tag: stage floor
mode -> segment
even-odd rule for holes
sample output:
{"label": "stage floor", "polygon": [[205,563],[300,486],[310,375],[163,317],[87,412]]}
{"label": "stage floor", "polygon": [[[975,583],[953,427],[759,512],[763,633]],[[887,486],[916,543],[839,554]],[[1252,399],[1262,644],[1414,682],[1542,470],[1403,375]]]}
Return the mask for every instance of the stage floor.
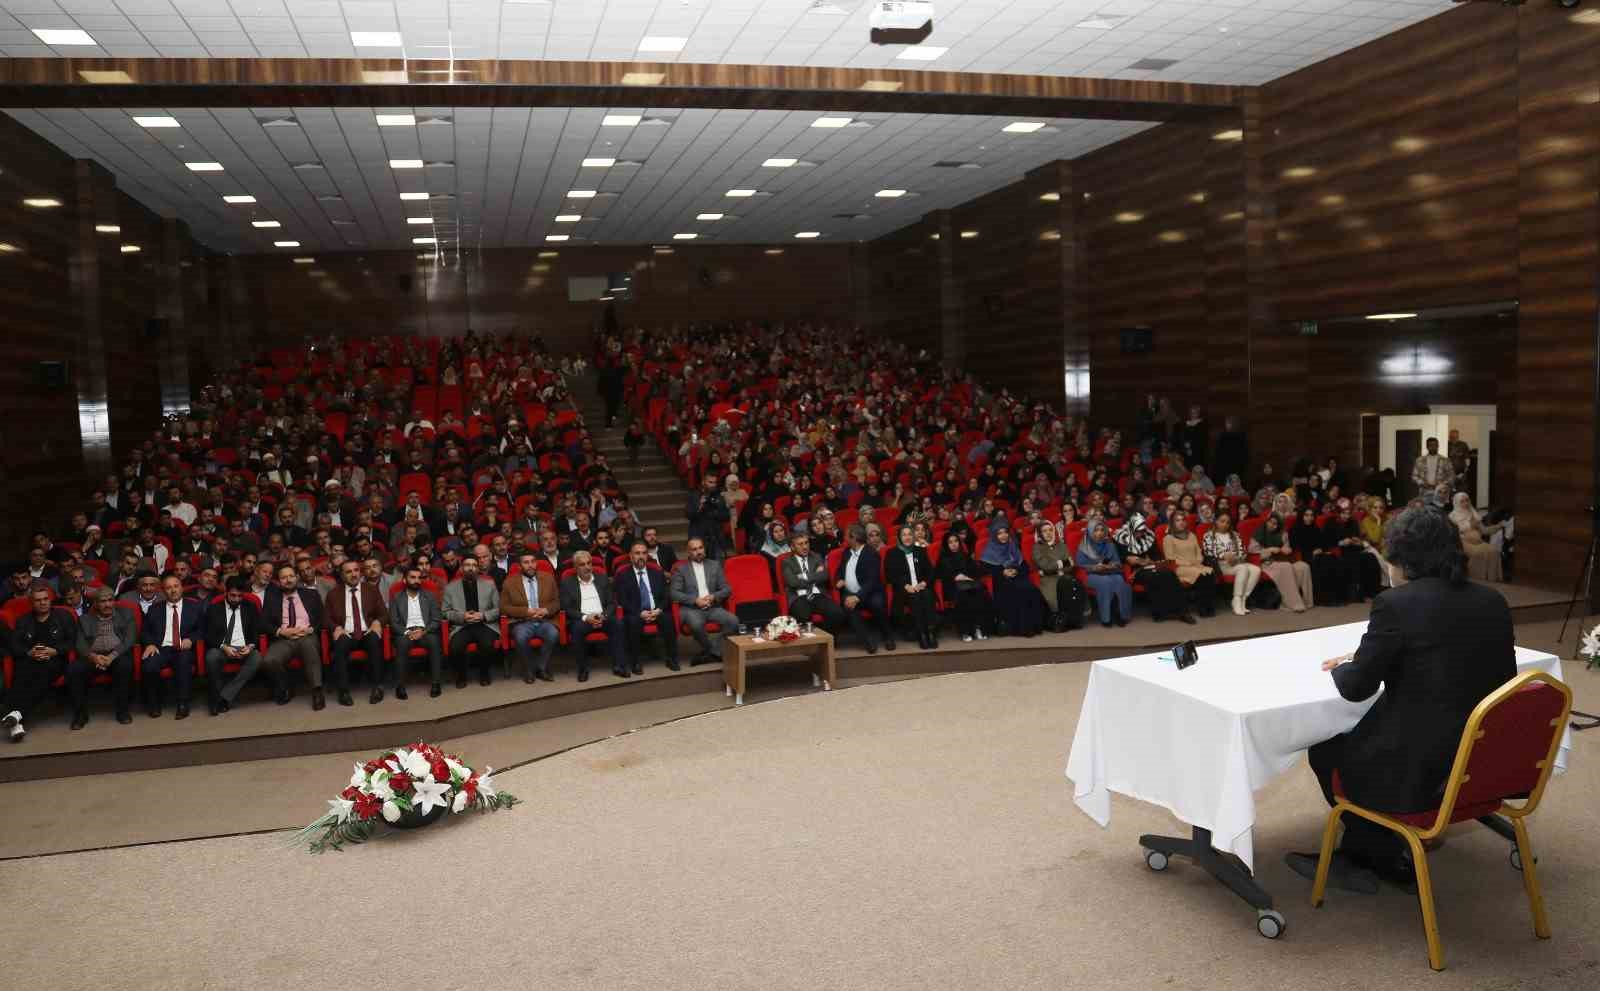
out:
{"label": "stage floor", "polygon": [[[1277,894],[1290,929],[1275,943],[1256,936],[1253,912],[1198,870],[1179,862],[1159,876],[1145,868],[1135,837],[1174,829],[1168,813],[1118,796],[1108,831],[1076,811],[1063,770],[1089,666],[1055,664],[859,686],[694,716],[556,754],[499,776],[527,805],[317,857],[284,847],[285,832],[22,859],[4,864],[9,910],[0,922],[8,978],[20,988],[280,989],[328,982],[329,975],[397,973],[437,988],[753,989],[1216,988],[1352,985],[1586,989],[1594,985],[1600,869],[1591,855],[1593,795],[1600,784],[1600,734],[1576,735],[1571,773],[1557,779],[1531,826],[1555,938],[1537,941],[1504,842],[1479,827],[1459,828],[1433,859],[1449,972],[1430,975],[1414,898],[1393,891],[1367,897],[1333,893],[1320,911],[1308,907],[1308,885],[1282,867],[1282,853],[1313,846],[1326,811],[1309,771],[1292,771],[1260,794],[1256,842],[1262,882]],[[307,757],[302,773],[325,779],[328,795],[344,784],[345,762]],[[1575,666],[1568,672],[1582,709],[1600,705],[1600,678]],[[282,761],[151,773],[251,776]],[[149,789],[146,815],[204,798]],[[279,803],[272,776],[263,776],[257,802]],[[141,952],[175,932],[186,933],[170,952]],[[319,811],[293,803],[296,822]]]}

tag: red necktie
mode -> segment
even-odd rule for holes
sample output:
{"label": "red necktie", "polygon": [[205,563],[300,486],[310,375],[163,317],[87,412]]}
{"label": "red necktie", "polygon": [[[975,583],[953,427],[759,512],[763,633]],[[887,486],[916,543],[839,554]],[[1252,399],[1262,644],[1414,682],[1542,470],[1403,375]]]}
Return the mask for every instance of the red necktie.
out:
{"label": "red necktie", "polygon": [[290,593],[288,600],[288,608],[289,624],[291,628],[298,628],[298,619],[296,607],[297,597],[297,593]]}
{"label": "red necktie", "polygon": [[351,589],[351,598],[353,606],[354,626],[356,635],[361,635],[365,629],[362,619],[359,590]]}
{"label": "red necktie", "polygon": [[171,618],[169,622],[169,630],[171,642],[171,646],[176,647],[179,645],[179,630],[180,624],[177,604],[171,605]]}

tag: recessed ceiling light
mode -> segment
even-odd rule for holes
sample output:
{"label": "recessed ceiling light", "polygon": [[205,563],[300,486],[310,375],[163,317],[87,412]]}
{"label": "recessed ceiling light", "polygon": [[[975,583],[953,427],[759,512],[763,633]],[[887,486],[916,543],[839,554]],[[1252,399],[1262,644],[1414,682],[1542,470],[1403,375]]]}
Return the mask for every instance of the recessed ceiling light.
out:
{"label": "recessed ceiling light", "polygon": [[301,246],[300,242],[296,240],[280,240],[274,242],[274,247],[285,248],[297,248]]}
{"label": "recessed ceiling light", "polygon": [[1033,133],[1039,131],[1047,125],[1043,122],[1021,121],[1011,123],[1003,127],[1002,131],[1008,133]]}
{"label": "recessed ceiling light", "polygon": [[816,128],[825,128],[834,129],[848,127],[852,122],[854,118],[846,116],[842,117],[836,116],[824,116],[814,119],[810,126]]}
{"label": "recessed ceiling light", "polygon": [[398,197],[403,201],[412,201],[427,200],[430,195],[426,192],[401,192]]}
{"label": "recessed ceiling light", "polygon": [[402,47],[402,41],[400,32],[352,31],[351,36],[352,45],[356,47]]}
{"label": "recessed ceiling light", "polygon": [[970,229],[960,231],[960,237],[963,239],[971,239],[979,237],[979,231]]}
{"label": "recessed ceiling light", "polygon": [[561,214],[554,217],[556,223],[575,223],[582,221],[582,215],[578,214]]}
{"label": "recessed ceiling light", "polygon": [[594,198],[597,194],[595,190],[570,190],[567,194],[568,198],[585,199],[589,199]]}
{"label": "recessed ceiling light", "polygon": [[687,232],[685,233],[676,233],[672,236],[674,240],[695,240],[699,235],[691,232]]}
{"label": "recessed ceiling light", "polygon": [[408,225],[426,225],[434,223],[432,217],[407,217],[406,221]]}
{"label": "recessed ceiling light", "polygon": [[796,164],[798,160],[794,158],[768,158],[763,163],[763,167],[780,168],[787,168],[792,167]]}
{"label": "recessed ceiling light", "polygon": [[903,87],[903,83],[898,81],[882,80],[867,80],[858,88],[864,92],[897,92]]}
{"label": "recessed ceiling light", "polygon": [[234,205],[253,204],[257,202],[253,195],[245,194],[230,194],[223,196],[225,203]]}
{"label": "recessed ceiling light", "polygon": [[252,222],[252,226],[258,229],[275,229],[281,226],[280,222],[273,220],[257,220]]}
{"label": "recessed ceiling light", "polygon": [[1415,153],[1428,147],[1429,142],[1425,139],[1411,136],[1394,139],[1392,146],[1395,150],[1404,153]]}
{"label": "recessed ceiling light", "polygon": [[174,117],[161,115],[155,116],[133,116],[133,121],[139,126],[150,129],[163,128],[180,128],[180,124]]}
{"label": "recessed ceiling light", "polygon": [[873,194],[878,198],[899,198],[905,195],[907,191],[903,189],[882,189]]}
{"label": "recessed ceiling light", "polygon": [[1042,241],[1058,241],[1062,239],[1062,234],[1060,230],[1056,228],[1045,229],[1040,231],[1038,237]]}
{"label": "recessed ceiling light", "polygon": [[780,248],[768,248],[763,252],[768,255],[780,255],[784,253],[784,249]]}
{"label": "recessed ceiling light", "polygon": [[606,114],[601,122],[601,126],[628,127],[636,126],[643,120],[642,115],[634,114]]}
{"label": "recessed ceiling light", "polygon": [[660,255],[670,255],[674,253],[674,249],[667,246],[657,246],[653,248],[653,253]]}
{"label": "recessed ceiling light", "polygon": [[101,70],[81,69],[78,74],[84,81],[93,84],[131,84],[134,80],[127,72],[120,70]]}
{"label": "recessed ceiling light", "polygon": [[551,234],[545,236],[545,241],[550,242],[565,242],[569,240],[569,236],[562,234]]}
{"label": "recessed ceiling light", "polygon": [[213,162],[186,162],[185,164],[188,169],[194,172],[220,172],[225,170],[221,163]]}
{"label": "recessed ceiling light", "polygon": [[1241,141],[1244,135],[1242,129],[1228,129],[1213,134],[1213,140],[1222,141]]}
{"label": "recessed ceiling light", "polygon": [[137,244],[122,244],[119,249],[122,254],[134,254],[142,251],[142,247]]}
{"label": "recessed ceiling light", "polygon": [[410,82],[406,70],[381,70],[361,69],[362,81],[367,84],[384,85],[402,85]]}
{"label": "recessed ceiling light", "polygon": [[37,197],[33,198],[26,198],[22,201],[24,206],[39,209],[48,209],[60,207],[63,203],[59,199],[47,197]]}
{"label": "recessed ceiling light", "polygon": [[99,224],[94,228],[97,233],[108,234],[117,234],[121,232],[120,225],[110,224]]}
{"label": "recessed ceiling light", "polygon": [[311,264],[315,262],[315,257],[302,256],[293,258],[293,264]]}
{"label": "recessed ceiling light", "polygon": [[1190,194],[1187,199],[1191,202],[1197,204],[1206,202],[1207,198],[1207,194],[1203,191],[1197,191],[1197,192]]}
{"label": "recessed ceiling light", "polygon": [[1324,206],[1333,207],[1341,206],[1346,202],[1346,198],[1341,194],[1329,194],[1322,197],[1319,202]]}
{"label": "recessed ceiling light", "polygon": [[1411,312],[1398,312],[1394,313],[1382,313],[1365,316],[1369,320],[1389,320],[1410,319],[1415,318],[1418,314]]}
{"label": "recessed ceiling light", "polygon": [[32,29],[33,33],[45,44],[55,46],[96,46],[97,44],[88,33],[82,30],[70,29]]}
{"label": "recessed ceiling light", "polygon": [[392,169],[419,169],[423,167],[423,161],[419,159],[390,159],[389,164]]}
{"label": "recessed ceiling light", "polygon": [[918,61],[933,61],[947,53],[948,47],[928,46],[911,46],[901,51],[896,57],[901,60]]}
{"label": "recessed ceiling light", "polygon": [[420,245],[436,243],[436,238],[432,236],[417,236],[412,238],[412,243]]}
{"label": "recessed ceiling light", "polygon": [[1224,221],[1235,221],[1242,220],[1245,214],[1241,211],[1234,211],[1222,215],[1220,219]]}
{"label": "recessed ceiling light", "polygon": [[1121,20],[1125,19],[1125,15],[1097,14],[1097,15],[1079,22],[1075,26],[1076,28],[1092,30],[1112,30]]}
{"label": "recessed ceiling light", "polygon": [[720,213],[701,213],[696,215],[696,220],[703,221],[717,221],[723,219],[726,214]]}
{"label": "recessed ceiling light", "polygon": [[641,39],[637,50],[643,52],[680,52],[685,46],[688,38],[672,36],[647,36]]}
{"label": "recessed ceiling light", "polygon": [[608,168],[616,164],[616,158],[604,157],[590,157],[582,159],[581,167]]}
{"label": "recessed ceiling light", "polygon": [[1177,230],[1169,230],[1158,233],[1158,240],[1164,243],[1179,243],[1184,241],[1188,238],[1184,232]]}
{"label": "recessed ceiling light", "polygon": [[1144,219],[1144,213],[1133,211],[1118,212],[1114,217],[1114,220],[1119,223],[1134,223]]}
{"label": "recessed ceiling light", "polygon": [[1313,167],[1307,166],[1296,166],[1284,170],[1281,175],[1285,178],[1292,179],[1307,178],[1316,174],[1317,170]]}
{"label": "recessed ceiling light", "polygon": [[0,254],[8,254],[20,252],[18,251],[22,250],[15,245],[8,242],[0,242]]}
{"label": "recessed ceiling light", "polygon": [[659,85],[665,78],[665,73],[643,73],[631,72],[624,74],[621,81],[622,85],[639,86],[648,86]]}
{"label": "recessed ceiling light", "polygon": [[380,114],[375,115],[376,126],[385,127],[416,126],[416,117],[412,114]]}
{"label": "recessed ceiling light", "polygon": [[795,233],[794,237],[798,239],[813,239],[818,238],[821,236],[820,232],[814,231],[804,231]]}
{"label": "recessed ceiling light", "polygon": [[730,189],[724,194],[728,197],[737,198],[747,198],[755,196],[757,191],[753,189]]}
{"label": "recessed ceiling light", "polygon": [[1057,191],[1050,191],[1040,195],[1039,200],[1047,202],[1058,202],[1061,198],[1061,194]]}
{"label": "recessed ceiling light", "polygon": [[538,253],[538,257],[542,259],[559,257],[559,251],[542,251]]}

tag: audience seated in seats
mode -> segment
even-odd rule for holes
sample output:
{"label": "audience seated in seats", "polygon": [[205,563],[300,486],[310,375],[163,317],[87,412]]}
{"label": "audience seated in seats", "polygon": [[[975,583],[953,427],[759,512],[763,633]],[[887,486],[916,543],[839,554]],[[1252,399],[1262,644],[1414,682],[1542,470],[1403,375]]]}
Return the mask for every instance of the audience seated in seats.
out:
{"label": "audience seated in seats", "polygon": [[423,570],[413,564],[404,568],[400,584],[384,596],[388,602],[394,636],[394,658],[399,682],[403,687],[410,660],[410,650],[417,649],[424,652],[430,679],[430,697],[438,697],[442,692],[442,614],[440,606],[434,595],[423,587]]}
{"label": "audience seated in seats", "polygon": [[[499,625],[500,608],[499,591],[493,580],[480,572],[477,557],[468,557],[461,561],[458,577],[446,585],[443,596],[442,619],[451,626],[449,642],[446,646],[456,675],[456,688],[465,688],[467,681],[468,660],[475,650],[480,685],[488,686],[492,681],[492,667],[499,658]],[[404,689],[402,681],[397,694],[404,699]]]}
{"label": "audience seated in seats", "polygon": [[595,571],[593,556],[587,550],[579,550],[572,556],[572,571],[561,578],[559,586],[561,609],[565,616],[569,640],[575,656],[579,682],[587,681],[589,675],[588,652],[590,636],[603,634],[606,647],[612,657],[612,673],[619,677],[629,677],[623,654],[623,631],[616,615],[616,603],[609,578]]}
{"label": "audience seated in seats", "polygon": [[1195,609],[1205,616],[1213,615],[1216,601],[1216,570],[1208,563],[1200,542],[1189,528],[1187,517],[1181,513],[1174,516],[1162,544],[1162,556],[1171,563],[1171,569],[1183,590],[1186,605],[1179,617],[1187,622],[1193,622]]}
{"label": "audience seated in seats", "polygon": [[1353,517],[1352,501],[1341,498],[1335,506],[1332,517],[1323,524],[1326,544],[1337,549],[1345,574],[1345,580],[1349,582],[1351,600],[1357,602],[1374,597],[1381,586],[1378,558],[1367,552],[1368,545]]}
{"label": "audience seated in seats", "polygon": [[[518,568],[502,582],[500,598],[501,612],[507,620],[510,639],[522,664],[525,683],[531,683],[536,679],[548,682],[554,680],[549,670],[551,657],[561,635],[554,621],[562,609],[556,576],[558,572],[546,553],[526,550],[518,556]],[[555,535],[546,530],[541,539],[553,549]],[[534,640],[540,640],[540,652],[536,662],[533,657],[531,645]],[[540,564],[551,564],[549,568],[541,568]]]}
{"label": "audience seated in seats", "polygon": [[994,607],[997,618],[997,632],[1001,635],[1032,637],[1038,635],[1043,629],[1049,609],[1039,589],[1030,579],[1030,567],[1023,557],[1008,520],[1002,515],[995,516],[989,527],[988,541],[979,558],[987,566],[992,580]]}
{"label": "audience seated in seats", "polygon": [[1031,558],[1038,575],[1039,587],[1052,618],[1051,626],[1055,632],[1082,628],[1087,597],[1076,576],[1075,568],[1065,541],[1058,533],[1054,524],[1044,522],[1036,525]]}
{"label": "audience seated in seats", "polygon": [[937,648],[937,614],[933,587],[934,569],[925,549],[916,544],[914,530],[910,525],[897,528],[897,544],[883,556],[884,579],[891,601],[890,611],[903,632],[909,627],[915,631],[921,649]]}
{"label": "audience seated in seats", "polygon": [[1250,554],[1259,558],[1261,572],[1272,581],[1279,592],[1284,606],[1296,613],[1304,612],[1314,604],[1314,588],[1312,570],[1309,564],[1296,558],[1296,554],[1284,529],[1283,519],[1276,513],[1270,513],[1252,535],[1249,547]]}
{"label": "audience seated in seats", "polygon": [[[253,678],[261,665],[259,640],[264,631],[259,605],[248,598],[249,581],[237,575],[229,579],[218,602],[208,598],[201,600],[205,607],[204,635],[208,648],[204,656],[207,674],[209,711],[213,716],[228,712],[242,690]],[[238,669],[230,675],[225,670],[225,665],[238,665]]]}
{"label": "audience seated in seats", "polygon": [[847,546],[841,549],[833,574],[834,584],[853,633],[869,654],[876,653],[879,643],[864,621],[863,613],[869,613],[874,622],[875,631],[885,650],[892,651],[896,649],[882,578],[882,562],[879,552],[869,545],[867,527],[858,522],[850,527],[847,534]]}
{"label": "audience seated in seats", "polygon": [[162,600],[150,606],[145,612],[142,628],[141,680],[148,715],[153,718],[161,716],[165,678],[162,671],[171,670],[175,689],[175,719],[187,719],[196,662],[195,641],[204,635],[204,608],[196,601],[186,598],[181,580],[174,574],[168,574],[161,582]]}
{"label": "audience seated in seats", "polygon": [[615,571],[616,596],[623,613],[626,654],[630,673],[637,675],[642,674],[641,651],[643,638],[648,632],[647,627],[654,626],[653,637],[661,644],[669,671],[679,671],[677,636],[671,617],[671,594],[667,577],[650,559],[647,545],[641,539],[630,543],[626,562]]}
{"label": "audience seated in seats", "polygon": [[54,597],[50,586],[40,583],[28,592],[29,609],[16,619],[10,637],[9,650],[14,662],[11,684],[0,697],[0,728],[4,728],[13,743],[22,743],[26,733],[26,721],[48,693],[52,684],[66,673],[69,653],[75,646],[78,634],[77,622],[65,611],[52,608]]}
{"label": "audience seated in seats", "polygon": [[[1150,516],[1136,509],[1111,535],[1121,555],[1126,575],[1134,587],[1142,587],[1150,605],[1153,620],[1160,623],[1174,616],[1188,623],[1196,622],[1188,604],[1187,592],[1178,578],[1175,564],[1164,557],[1149,522]],[[1196,604],[1208,616],[1214,614],[1214,603],[1205,602]]]}
{"label": "audience seated in seats", "polygon": [[341,584],[325,592],[324,602],[335,686],[342,698],[348,694],[350,680],[349,669],[353,652],[363,650],[371,687],[369,702],[374,705],[383,701],[386,667],[397,696],[403,698],[398,681],[398,665],[387,665],[384,652],[384,631],[388,623],[387,608],[377,589],[363,582],[360,565],[354,561],[344,561],[340,569]]}
{"label": "audience seated in seats", "polygon": [[[1242,616],[1250,612],[1246,602],[1261,578],[1261,568],[1249,561],[1247,548],[1239,534],[1233,529],[1231,517],[1225,514],[1216,518],[1214,525],[1208,530],[1202,543],[1205,561],[1216,570],[1219,575],[1232,578],[1233,592],[1233,613]],[[1185,527],[1185,523],[1178,521],[1177,527]]]}
{"label": "audience seated in seats", "polygon": [[1114,622],[1119,626],[1126,626],[1132,611],[1132,587],[1125,577],[1121,555],[1104,520],[1095,517],[1088,525],[1087,532],[1080,544],[1076,559],[1077,566],[1084,569],[1091,594],[1095,596],[1101,625],[1108,627]]}
{"label": "audience seated in seats", "polygon": [[1326,540],[1328,534],[1317,524],[1316,511],[1308,507],[1298,513],[1298,521],[1289,533],[1290,546],[1311,568],[1315,601],[1318,606],[1342,606],[1347,604],[1350,588],[1347,571]]}
{"label": "audience seated in seats", "polygon": [[1493,534],[1503,529],[1503,524],[1484,525],[1479,515],[1472,505],[1470,496],[1464,492],[1456,492],[1453,497],[1449,518],[1459,531],[1467,559],[1468,576],[1474,581],[1485,582],[1499,582],[1503,580],[1501,551],[1489,542]]}

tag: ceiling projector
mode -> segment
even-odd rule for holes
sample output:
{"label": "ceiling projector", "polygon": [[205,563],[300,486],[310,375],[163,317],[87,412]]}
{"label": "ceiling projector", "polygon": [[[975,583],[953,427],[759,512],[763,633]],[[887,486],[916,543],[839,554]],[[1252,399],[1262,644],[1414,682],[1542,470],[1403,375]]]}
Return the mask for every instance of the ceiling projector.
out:
{"label": "ceiling projector", "polygon": [[934,11],[932,0],[880,0],[873,7],[869,15],[870,40],[873,44],[886,45],[896,44],[915,45],[927,39],[932,32]]}

